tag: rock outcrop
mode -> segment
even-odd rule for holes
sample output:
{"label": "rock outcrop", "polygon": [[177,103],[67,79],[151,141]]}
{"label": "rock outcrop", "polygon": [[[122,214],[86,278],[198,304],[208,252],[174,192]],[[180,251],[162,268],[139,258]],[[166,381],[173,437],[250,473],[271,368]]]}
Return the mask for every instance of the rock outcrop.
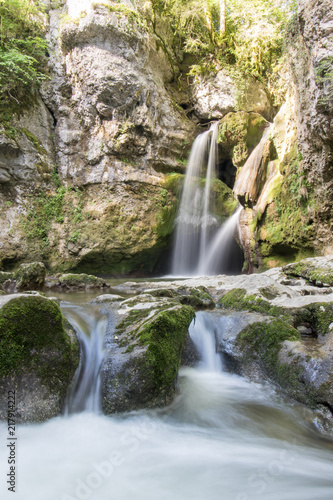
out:
{"label": "rock outcrop", "polygon": [[[0,329],[1,359],[0,384],[2,393],[6,394],[10,391],[16,391],[16,411],[17,423],[35,421],[40,422],[59,415],[62,411],[68,389],[79,362],[79,345],[74,331],[63,317],[59,305],[54,301],[37,295],[16,294],[0,297]],[[3,397],[0,409],[0,419],[7,419],[7,401]]]}
{"label": "rock outcrop", "polygon": [[[329,286],[332,269],[332,256],[313,259],[306,259],[298,264],[269,270],[261,274],[234,276],[223,276],[190,279],[182,282],[181,287],[190,290],[194,287],[202,286],[215,302],[217,309],[212,312],[215,319],[214,330],[217,336],[217,347],[220,352],[225,352],[232,361],[234,369],[254,380],[270,380],[281,388],[286,394],[324,414],[328,411],[331,419],[333,404],[333,363],[332,359],[333,303],[333,289]],[[177,297],[180,290],[180,283],[176,281],[164,283],[127,283],[117,286],[118,290],[124,290],[139,293],[144,291],[155,296],[159,293]]]}
{"label": "rock outcrop", "polygon": [[182,305],[175,299],[142,294],[138,297],[129,299],[121,303],[117,311],[120,319],[114,333],[109,334],[106,339],[107,354],[102,367],[102,406],[104,413],[108,414],[164,405],[171,402],[175,392],[177,372],[181,361],[181,355],[188,333],[188,328],[194,316],[194,310],[190,306]]}
{"label": "rock outcrop", "polygon": [[333,186],[332,179],[333,157],[333,134],[332,130],[333,110],[333,81],[332,72],[333,50],[333,10],[331,0],[298,0],[298,22],[290,42],[291,58],[297,93],[297,120],[298,142],[299,149],[302,155],[302,166],[304,173],[315,189],[317,203],[312,209],[312,215],[317,235],[315,242],[315,247],[317,251],[328,254],[332,252],[332,230],[331,226],[332,214]]}

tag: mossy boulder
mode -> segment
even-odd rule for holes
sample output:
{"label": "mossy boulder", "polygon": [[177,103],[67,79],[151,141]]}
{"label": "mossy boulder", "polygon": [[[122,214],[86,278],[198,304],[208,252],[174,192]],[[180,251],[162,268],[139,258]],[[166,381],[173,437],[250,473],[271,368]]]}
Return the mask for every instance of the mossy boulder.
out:
{"label": "mossy boulder", "polygon": [[319,257],[320,258],[313,258],[303,259],[302,261],[284,266],[283,270],[288,277],[301,277],[318,286],[333,286],[333,257],[329,258],[327,257],[323,258]]}
{"label": "mossy boulder", "polygon": [[[293,398],[314,408],[324,405],[329,408],[333,408],[333,361],[332,357],[333,343],[333,303],[321,302],[307,304],[301,307],[283,307],[272,304],[273,300],[280,296],[280,291],[278,287],[267,286],[260,288],[260,292],[269,300],[264,300],[259,294],[249,293],[245,289],[239,288],[228,291],[218,300],[218,306],[223,309],[237,311],[251,311],[257,313],[257,320],[232,337],[228,352],[237,363],[242,373],[253,379],[260,380],[269,378]],[[222,334],[222,344],[228,344],[227,340]]]}
{"label": "mossy boulder", "polygon": [[165,288],[161,288],[154,290],[148,290],[147,293],[154,297],[163,297],[174,298],[182,304],[191,306],[197,310],[200,309],[211,309],[215,308],[215,303],[213,299],[206,288],[202,286],[196,287],[192,287],[180,286],[177,290]]}
{"label": "mossy boulder", "polygon": [[238,288],[226,292],[218,301],[218,306],[224,309],[229,309],[239,311],[251,311],[261,313],[269,316],[280,317],[284,316],[287,318],[289,313],[287,309],[285,308],[273,305],[267,300],[262,299],[258,294],[248,294],[245,289]]}
{"label": "mossy boulder", "polygon": [[138,297],[124,301],[118,311],[121,320],[118,324],[115,333],[108,336],[107,343],[110,347],[110,354],[106,359],[102,368],[102,401],[103,411],[108,414],[150,407],[161,406],[169,403],[174,395],[176,378],[181,359],[181,354],[188,335],[188,328],[194,316],[194,311],[192,307],[184,305],[173,299],[144,294]]}
{"label": "mossy boulder", "polygon": [[14,279],[16,282],[16,287],[18,291],[28,290],[39,289],[43,287],[45,282],[46,270],[45,265],[41,262],[34,262],[28,263],[21,264],[17,271],[14,274]]}
{"label": "mossy boulder", "polygon": [[242,167],[255,147],[260,141],[262,134],[268,123],[262,116],[256,113],[240,111],[235,113],[229,113],[223,117],[220,123],[220,126],[218,142],[220,145],[222,154],[224,157],[232,159],[233,164],[237,167]]}
{"label": "mossy boulder", "polygon": [[84,289],[105,288],[109,286],[103,279],[92,275],[82,273],[80,274],[63,274],[59,276],[56,281],[50,282],[50,288],[71,289],[71,290],[80,289]]}
{"label": "mossy boulder", "polygon": [[[57,302],[38,295],[30,295],[18,294],[0,298],[0,364],[0,386],[4,395],[9,390],[17,392],[17,420],[22,422],[31,421],[43,421],[59,414],[62,410],[68,388],[79,362],[79,344],[74,332],[64,318]],[[6,405],[4,399],[0,409],[0,415],[2,419],[6,418]]]}
{"label": "mossy boulder", "polygon": [[14,273],[10,272],[6,272],[0,271],[0,294],[1,294],[5,291],[11,286],[14,287]]}

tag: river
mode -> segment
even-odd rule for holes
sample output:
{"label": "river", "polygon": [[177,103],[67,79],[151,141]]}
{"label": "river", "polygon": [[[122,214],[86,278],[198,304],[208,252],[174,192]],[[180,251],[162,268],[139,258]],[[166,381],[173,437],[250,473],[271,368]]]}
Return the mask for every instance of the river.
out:
{"label": "river", "polygon": [[[200,351],[202,360],[195,368],[182,367],[179,372],[179,394],[172,405],[166,408],[105,417],[98,410],[85,389],[87,405],[72,406],[73,411],[44,423],[19,426],[17,434],[17,490],[14,495],[2,484],[1,498],[20,500],[259,500],[331,500],[333,496],[333,441],[321,435],[309,421],[303,407],[286,399],[267,383],[254,383],[226,370],[223,357],[216,353],[214,332],[205,319],[206,313],[198,313],[196,321],[190,328],[191,337]],[[88,358],[100,363],[100,340],[105,324],[99,314],[87,320],[88,307],[67,303],[62,306],[66,315],[72,319],[76,316],[76,327],[85,330],[83,334],[97,340],[86,344],[85,349],[97,349],[97,356]],[[2,444],[0,452],[1,472],[6,470],[7,453],[5,446],[6,425],[2,423],[0,429]],[[95,366],[87,369],[96,371],[90,384],[93,392],[99,391],[95,381],[99,371]],[[93,333],[86,331],[88,322]]]}

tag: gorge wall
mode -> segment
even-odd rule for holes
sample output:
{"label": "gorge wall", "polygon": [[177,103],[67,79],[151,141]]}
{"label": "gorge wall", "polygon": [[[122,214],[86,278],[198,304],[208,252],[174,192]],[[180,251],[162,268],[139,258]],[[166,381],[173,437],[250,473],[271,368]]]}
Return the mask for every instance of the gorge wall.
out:
{"label": "gorge wall", "polygon": [[234,182],[269,122],[274,121],[254,187],[255,197],[245,197],[240,240],[245,252],[248,271],[272,266],[301,256],[332,252],[332,115],[332,80],[325,78],[324,62],[333,60],[333,15],[330,1],[299,0],[299,13],[290,29],[289,48],[291,67],[289,89],[284,104],[277,114],[263,86],[253,79],[244,80],[240,94],[238,82],[220,66],[209,74],[189,78],[183,75],[167,51],[168,29],[161,24],[165,44],[148,27],[140,13],[141,2],[84,3],[79,7],[69,0],[67,4],[48,2],[49,78],[43,84],[33,106],[22,110],[7,127],[0,129],[0,269],[10,269],[25,261],[42,260],[51,271],[75,270],[123,275],[166,272],[182,180],[190,147],[194,138],[212,120],[220,120],[219,154],[221,194],[217,201],[223,207],[221,218],[231,215],[222,200],[231,196]]}

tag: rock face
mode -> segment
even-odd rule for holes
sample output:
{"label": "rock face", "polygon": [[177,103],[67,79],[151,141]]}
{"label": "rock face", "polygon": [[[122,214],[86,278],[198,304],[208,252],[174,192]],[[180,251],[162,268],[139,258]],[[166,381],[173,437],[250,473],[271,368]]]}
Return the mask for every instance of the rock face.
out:
{"label": "rock face", "polygon": [[297,124],[299,148],[302,154],[304,173],[315,187],[317,195],[317,202],[316,211],[313,216],[317,234],[315,245],[318,250],[327,254],[332,252],[332,233],[330,223],[332,216],[333,187],[332,182],[333,154],[332,146],[333,138],[332,126],[333,114],[333,88],[332,69],[333,47],[333,12],[331,0],[298,0],[298,33],[294,35],[291,44],[292,63],[297,92]]}
{"label": "rock face", "polygon": [[242,94],[237,88],[237,82],[225,70],[221,69],[215,74],[207,76],[199,75],[195,77],[191,87],[191,99],[192,109],[196,117],[201,121],[206,121],[220,119],[230,112],[235,112],[238,108],[246,112],[254,112],[260,114],[269,121],[272,118],[273,110],[268,98],[262,85],[257,81],[250,78],[244,81],[244,88]]}
{"label": "rock face", "polygon": [[[0,298],[0,325],[1,363],[0,384],[3,395],[10,391],[16,391],[17,422],[43,421],[53,417],[59,415],[63,407],[67,391],[79,362],[79,344],[73,329],[66,323],[57,302],[35,295],[15,294]],[[3,398],[0,410],[0,419],[7,419],[7,404]]]}
{"label": "rock face", "polygon": [[121,320],[116,328],[115,333],[108,336],[106,342],[108,353],[102,367],[102,410],[107,414],[165,405],[170,402],[174,394],[176,378],[181,359],[181,355],[187,336],[188,328],[194,316],[194,310],[189,306],[182,306],[178,301],[167,298],[157,298],[148,294],[144,294],[139,297],[122,302],[118,310]]}
{"label": "rock face", "polygon": [[50,69],[51,78],[45,83],[36,106],[27,110],[15,121],[12,136],[5,132],[1,133],[0,150],[1,229],[0,258],[2,268],[11,268],[26,259],[43,260],[53,269],[109,272],[117,274],[152,271],[170,239],[177,200],[165,177],[165,173],[184,170],[183,162],[195,132],[195,125],[187,119],[182,109],[173,102],[164,87],[173,75],[164,51],[157,48],[140,15],[128,6],[116,5],[109,9],[102,5],[88,5],[87,12],[76,20],[63,18],[65,7],[49,11]]}

